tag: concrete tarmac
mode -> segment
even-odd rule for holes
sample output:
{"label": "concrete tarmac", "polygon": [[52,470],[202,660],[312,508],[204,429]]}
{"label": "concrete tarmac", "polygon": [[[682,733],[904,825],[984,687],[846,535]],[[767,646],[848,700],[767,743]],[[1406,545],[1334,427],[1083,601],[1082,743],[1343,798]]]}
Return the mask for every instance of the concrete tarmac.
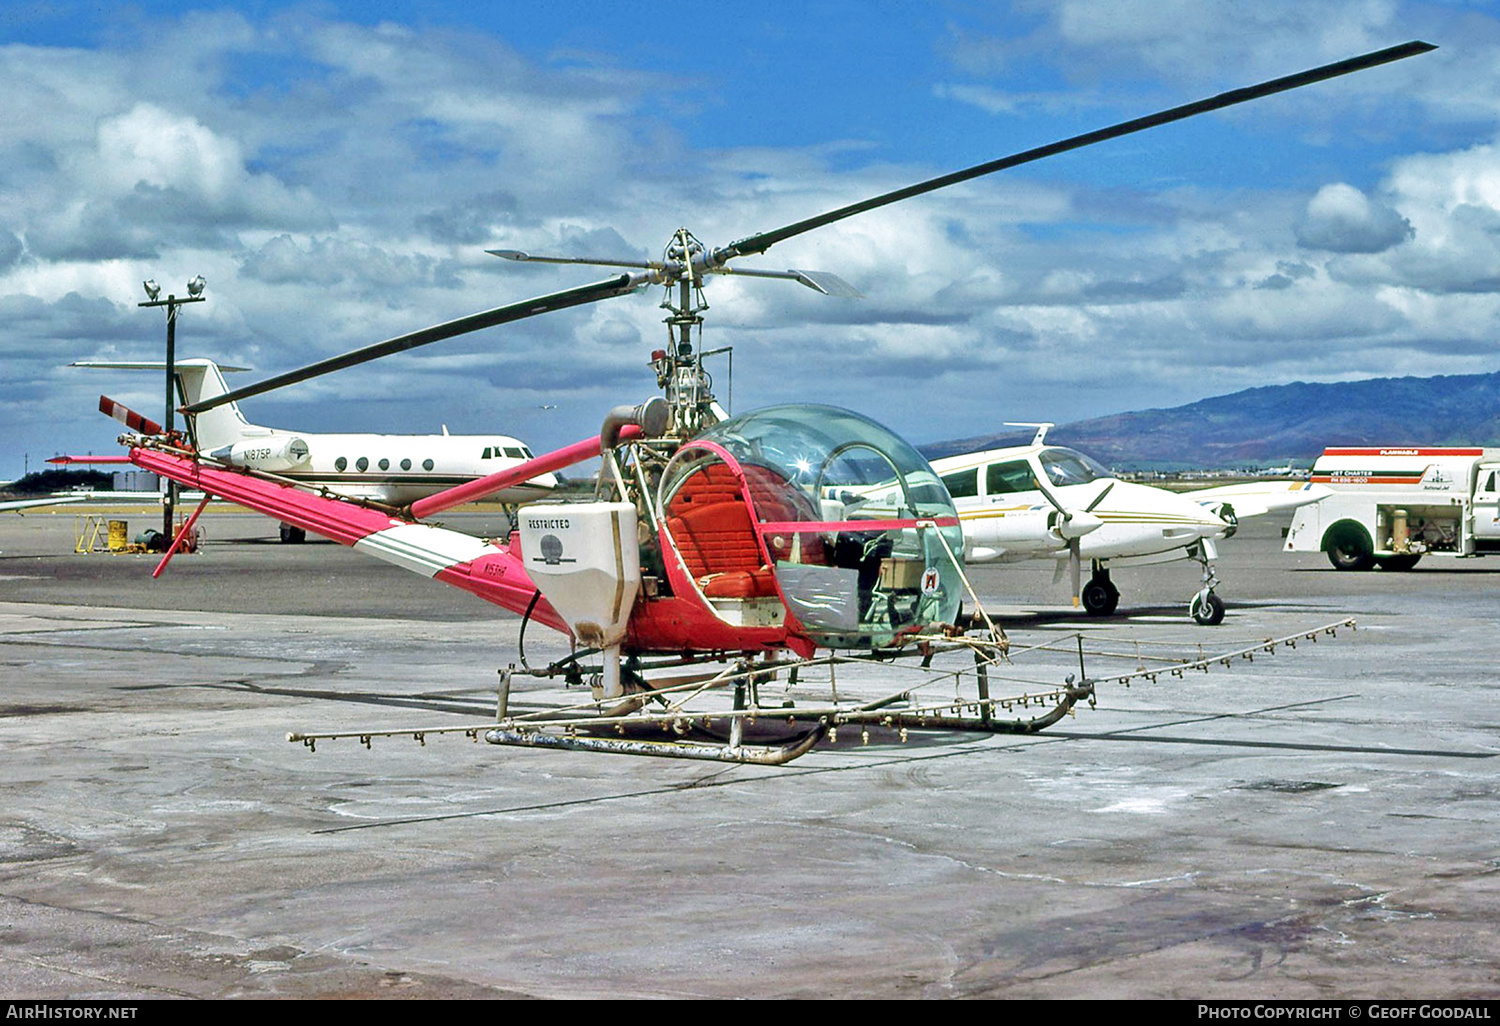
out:
{"label": "concrete tarmac", "polygon": [[[493,747],[456,736],[289,745],[286,731],[478,724],[493,716],[496,669],[515,660],[520,620],[473,597],[326,543],[278,546],[273,522],[249,514],[205,513],[209,544],[151,581],[155,556],[72,554],[76,511],[0,518],[0,995],[9,998],[609,997],[1484,998],[1500,997],[1500,723],[1488,667],[1500,660],[1495,590],[1500,560],[1426,561],[1409,574],[1338,574],[1322,557],[1279,553],[1279,521],[1249,522],[1221,550],[1225,624],[1196,628],[1183,615],[1198,574],[1190,562],[1115,573],[1123,598],[1118,616],[1096,621],[1071,612],[1048,563],[975,569],[974,582],[1019,646],[1087,634],[1090,649],[1168,643],[1214,652],[1354,616],[1360,628],[1203,674],[1098,689],[1098,704],[1037,737],[936,734],[840,738],[779,769]],[[565,652],[557,636],[532,626],[524,642],[533,664]],[[1056,682],[1068,663],[1016,658],[1017,673]],[[556,686],[522,682],[515,702],[566,701]],[[448,522],[479,534],[503,530],[498,517],[459,513]]]}

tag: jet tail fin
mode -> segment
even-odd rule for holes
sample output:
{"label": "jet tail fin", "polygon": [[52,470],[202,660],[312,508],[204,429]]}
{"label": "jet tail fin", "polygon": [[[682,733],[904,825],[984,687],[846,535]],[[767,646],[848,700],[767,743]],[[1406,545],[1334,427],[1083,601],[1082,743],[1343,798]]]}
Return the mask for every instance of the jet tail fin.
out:
{"label": "jet tail fin", "polygon": [[[229,390],[223,372],[243,371],[249,368],[217,365],[214,361],[201,358],[191,358],[174,362],[180,399],[185,405],[226,394]],[[235,403],[228,403],[198,415],[191,421],[192,434],[199,451],[209,451],[238,441],[253,426],[245,418]],[[124,361],[89,360],[75,362],[72,366],[100,369],[152,370],[164,371],[167,365],[162,361]],[[101,403],[102,411],[114,416],[112,411],[104,409]]]}

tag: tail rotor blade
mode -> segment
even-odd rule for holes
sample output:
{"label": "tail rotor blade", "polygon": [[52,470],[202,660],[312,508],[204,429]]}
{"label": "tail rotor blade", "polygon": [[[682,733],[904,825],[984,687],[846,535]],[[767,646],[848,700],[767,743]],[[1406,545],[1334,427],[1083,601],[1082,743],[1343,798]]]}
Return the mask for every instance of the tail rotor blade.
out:
{"label": "tail rotor blade", "polygon": [[100,395],[99,411],[124,424],[132,430],[145,435],[158,435],[163,433],[163,426],[147,418],[106,396]]}

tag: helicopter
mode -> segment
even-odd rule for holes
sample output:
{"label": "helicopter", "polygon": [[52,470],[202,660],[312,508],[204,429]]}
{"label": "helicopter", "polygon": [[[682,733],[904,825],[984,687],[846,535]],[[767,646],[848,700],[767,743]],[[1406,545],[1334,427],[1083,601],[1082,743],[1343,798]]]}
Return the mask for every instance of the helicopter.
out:
{"label": "helicopter", "polygon": [[[828,406],[783,405],[727,417],[715,398],[701,343],[706,279],[719,274],[791,280],[824,294],[848,294],[850,286],[826,272],[738,267],[733,262],[837,221],[1031,161],[1430,51],[1433,45],[1415,41],[1190,103],[930,179],[717,247],[706,246],[684,227],[673,233],[658,261],[627,261],[492,250],[513,261],[599,265],[622,269],[611,277],[434,325],[181,407],[189,419],[238,400],[481,329],[663,286],[668,342],[649,357],[661,395],[607,412],[598,435],[402,506],[303,489],[294,481],[197,451],[180,435],[122,435],[132,463],[185,485],[236,502],[499,605],[532,621],[567,635],[573,651],[545,667],[502,670],[495,722],[484,728],[450,728],[494,744],[762,764],[785,764],[846,725],[892,730],[927,729],[1029,733],[1046,728],[1095,696],[1095,682],[1081,671],[1034,693],[992,696],[990,675],[1008,659],[1011,642],[984,610],[964,570],[962,531],[953,499],[932,466],[898,435],[861,414]],[[541,502],[521,507],[518,526],[506,539],[482,539],[429,522],[429,518],[527,480],[599,458],[596,494],[584,502]],[[768,682],[851,663],[906,664],[957,690],[954,698],[931,699],[914,686],[864,702],[831,695],[811,703],[763,703],[759,691]],[[588,687],[591,699],[560,714],[509,713],[512,676],[526,673]],[[404,730],[289,734],[312,749],[319,740],[428,732]],[[1202,668],[1228,657],[1212,656],[1175,665]]]}

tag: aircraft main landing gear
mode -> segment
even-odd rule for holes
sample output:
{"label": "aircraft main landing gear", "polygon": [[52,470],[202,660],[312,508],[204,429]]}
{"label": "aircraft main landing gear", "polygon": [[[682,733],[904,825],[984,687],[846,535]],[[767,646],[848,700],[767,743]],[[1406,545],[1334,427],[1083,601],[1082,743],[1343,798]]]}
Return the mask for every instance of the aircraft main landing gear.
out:
{"label": "aircraft main landing gear", "polygon": [[1223,601],[1215,594],[1214,589],[1219,583],[1212,560],[1217,556],[1211,541],[1205,539],[1189,552],[1195,560],[1199,561],[1203,569],[1203,587],[1191,599],[1189,605],[1189,613],[1198,624],[1206,626],[1218,625],[1224,620],[1225,608]]}
{"label": "aircraft main landing gear", "polygon": [[1090,616],[1106,616],[1115,613],[1121,595],[1110,579],[1108,568],[1095,559],[1093,566],[1091,580],[1082,590],[1080,599],[1085,610]]}

